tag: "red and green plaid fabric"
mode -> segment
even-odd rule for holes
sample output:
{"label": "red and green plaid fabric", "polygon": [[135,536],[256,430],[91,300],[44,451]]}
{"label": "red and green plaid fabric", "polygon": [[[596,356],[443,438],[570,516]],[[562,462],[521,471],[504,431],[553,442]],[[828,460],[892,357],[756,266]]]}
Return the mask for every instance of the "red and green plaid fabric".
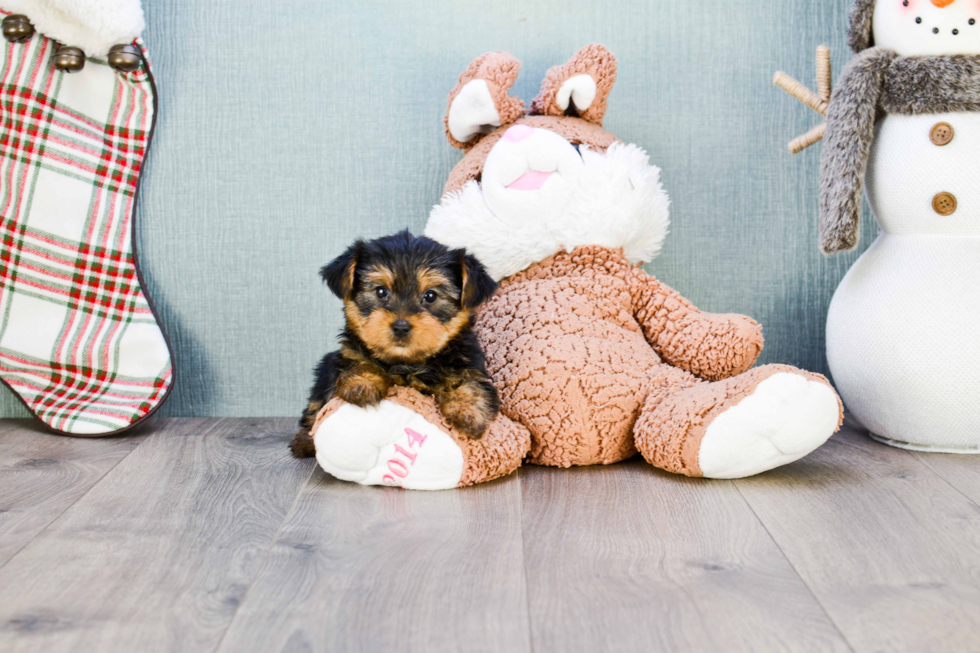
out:
{"label": "red and green plaid fabric", "polygon": [[4,59],[0,76],[0,377],[41,421],[57,431],[75,435],[105,434],[127,428],[152,412],[164,399],[173,381],[170,350],[140,285],[133,248],[133,217],[139,175],[153,125],[155,91],[148,65],[128,75],[114,70],[105,62],[89,59],[81,72],[69,75],[55,69],[52,62],[56,43],[38,34],[26,43],[3,43]]}

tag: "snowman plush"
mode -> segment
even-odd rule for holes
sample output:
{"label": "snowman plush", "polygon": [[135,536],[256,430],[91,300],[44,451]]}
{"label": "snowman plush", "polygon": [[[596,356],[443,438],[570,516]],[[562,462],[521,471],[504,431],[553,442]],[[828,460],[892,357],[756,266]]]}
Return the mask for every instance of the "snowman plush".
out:
{"label": "snowman plush", "polygon": [[826,109],[827,123],[821,162],[820,208],[822,249],[828,254],[855,248],[859,241],[862,183],[882,233],[845,276],[833,299],[828,315],[827,340],[829,367],[847,407],[876,439],[898,447],[935,451],[980,453],[980,171],[980,0],[857,0],[851,13],[850,44],[857,55],[844,71]]}

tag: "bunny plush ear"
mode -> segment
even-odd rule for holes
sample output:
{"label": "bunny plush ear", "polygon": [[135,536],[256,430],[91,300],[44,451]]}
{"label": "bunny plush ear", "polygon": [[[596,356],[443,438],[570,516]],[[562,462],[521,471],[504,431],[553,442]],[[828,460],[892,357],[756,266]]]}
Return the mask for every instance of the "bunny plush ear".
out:
{"label": "bunny plush ear", "polygon": [[566,64],[551,68],[547,73],[539,94],[532,103],[530,113],[534,115],[575,116],[601,126],[607,107],[607,99],[616,78],[617,63],[613,54],[601,44],[593,44],[580,49]]}
{"label": "bunny plush ear", "polygon": [[467,149],[475,145],[479,138],[501,126],[515,121],[525,115],[525,105],[521,100],[508,96],[507,92],[515,82],[521,67],[520,62],[510,54],[503,52],[490,52],[474,60],[460,77],[457,85],[450,94],[445,122],[447,137],[452,145],[460,149]]}

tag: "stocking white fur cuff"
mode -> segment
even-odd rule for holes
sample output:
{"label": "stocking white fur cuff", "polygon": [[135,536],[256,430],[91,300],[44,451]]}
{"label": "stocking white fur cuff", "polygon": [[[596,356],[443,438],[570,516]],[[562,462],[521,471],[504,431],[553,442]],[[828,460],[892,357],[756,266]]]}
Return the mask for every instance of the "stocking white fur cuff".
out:
{"label": "stocking white fur cuff", "polygon": [[0,0],[0,5],[7,11],[26,15],[39,33],[67,45],[81,48],[87,56],[105,57],[113,45],[130,43],[140,35],[145,25],[143,11],[139,0]]}

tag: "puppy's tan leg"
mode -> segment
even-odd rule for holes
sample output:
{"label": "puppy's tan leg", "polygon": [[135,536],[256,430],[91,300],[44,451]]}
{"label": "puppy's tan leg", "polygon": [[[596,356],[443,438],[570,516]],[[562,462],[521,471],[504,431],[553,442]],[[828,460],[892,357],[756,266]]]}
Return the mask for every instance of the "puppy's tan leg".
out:
{"label": "puppy's tan leg", "polygon": [[293,456],[300,459],[314,457],[316,453],[314,445],[313,435],[309,430],[304,428],[295,434],[291,443],[290,448]]}
{"label": "puppy's tan leg", "polygon": [[336,395],[348,403],[361,407],[374,406],[380,403],[386,396],[391,386],[391,379],[377,369],[364,365],[359,365],[342,373],[338,379],[336,389]]}
{"label": "puppy's tan leg", "polygon": [[297,458],[307,458],[315,456],[315,451],[313,437],[311,430],[317,415],[326,403],[323,401],[311,401],[308,406],[304,411],[300,423],[301,429],[294,436],[290,446],[293,456]]}
{"label": "puppy's tan leg", "polygon": [[318,414],[325,404],[326,400],[316,400],[310,402],[301,417],[300,424],[303,430],[308,431],[311,429],[314,424]]}
{"label": "puppy's tan leg", "polygon": [[497,416],[499,409],[499,403],[496,392],[488,382],[476,380],[467,380],[454,387],[445,387],[436,391],[435,396],[444,417],[457,429],[475,439],[481,438],[489,425]]}

